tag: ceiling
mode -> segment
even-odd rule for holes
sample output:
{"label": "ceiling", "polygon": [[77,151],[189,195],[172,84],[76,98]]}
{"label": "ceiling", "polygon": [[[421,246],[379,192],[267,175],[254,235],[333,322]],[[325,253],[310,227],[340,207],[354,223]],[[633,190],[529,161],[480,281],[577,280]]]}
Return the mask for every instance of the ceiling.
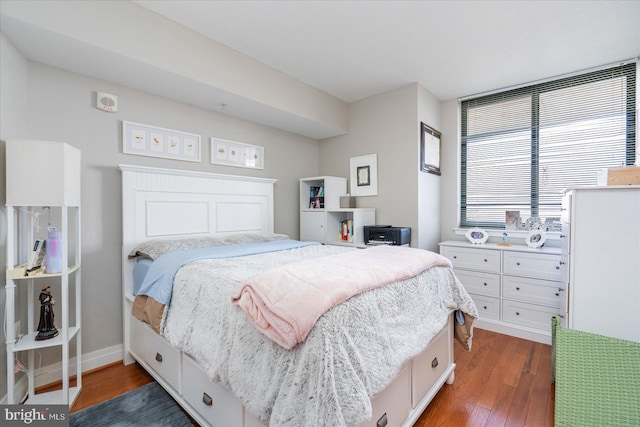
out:
{"label": "ceiling", "polygon": [[[444,101],[580,71],[640,56],[640,0],[619,1],[252,1],[132,0],[135,4],[200,34],[345,102],[349,103],[417,82],[439,99]],[[44,6],[71,20],[69,25],[98,27],[95,22],[87,22],[72,2],[17,2],[1,0],[2,33],[29,59],[217,111],[223,101],[233,107],[223,113],[319,139],[345,132],[308,118],[213,87],[195,83],[187,77],[147,67],[124,54],[97,48],[90,40],[74,39],[46,29],[44,24],[12,17],[16,10],[34,11]],[[95,10],[107,6],[118,9],[120,0],[95,1]]]}
{"label": "ceiling", "polygon": [[640,1],[329,1],[177,1],[137,0],[136,3],[347,102],[352,102],[415,82],[419,83],[442,101],[556,76],[640,56]]}

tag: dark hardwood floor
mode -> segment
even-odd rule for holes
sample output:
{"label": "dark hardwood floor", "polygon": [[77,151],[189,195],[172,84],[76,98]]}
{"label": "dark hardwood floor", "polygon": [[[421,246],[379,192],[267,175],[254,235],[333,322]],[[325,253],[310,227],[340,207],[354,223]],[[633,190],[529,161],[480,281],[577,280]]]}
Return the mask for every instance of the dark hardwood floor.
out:
{"label": "dark hardwood floor", "polygon": [[[465,351],[459,344],[455,343],[456,376],[454,384],[443,387],[416,423],[414,427],[477,427],[488,426],[547,427],[553,426],[554,414],[554,387],[551,383],[551,346],[545,345],[476,328],[474,332],[473,347],[470,352]],[[121,362],[87,373],[83,377],[83,388],[71,411],[71,413],[139,387],[153,380],[137,363],[125,367]],[[38,390],[56,389],[51,385]]]}

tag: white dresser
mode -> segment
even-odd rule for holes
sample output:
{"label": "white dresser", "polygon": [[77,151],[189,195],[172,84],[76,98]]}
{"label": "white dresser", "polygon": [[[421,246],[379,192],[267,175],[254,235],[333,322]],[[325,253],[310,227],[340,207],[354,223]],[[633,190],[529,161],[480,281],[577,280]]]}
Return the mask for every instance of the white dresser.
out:
{"label": "white dresser", "polygon": [[560,248],[531,248],[523,245],[501,246],[489,243],[477,245],[462,241],[445,241],[440,244],[440,253],[451,260],[456,275],[476,304],[479,314],[478,327],[489,330],[549,344],[551,343],[551,318],[562,313],[562,302],[565,293],[561,273],[561,261]]}
{"label": "white dresser", "polygon": [[577,187],[566,191],[563,199],[562,266],[563,281],[569,291],[564,304],[565,326],[571,328],[613,337],[640,342],[640,186]]}

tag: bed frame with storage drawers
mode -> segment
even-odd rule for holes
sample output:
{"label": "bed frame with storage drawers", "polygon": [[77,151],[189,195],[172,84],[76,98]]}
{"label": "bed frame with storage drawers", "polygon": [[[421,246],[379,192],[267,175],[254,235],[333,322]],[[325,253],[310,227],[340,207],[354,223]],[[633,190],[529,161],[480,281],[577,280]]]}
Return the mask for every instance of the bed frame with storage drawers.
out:
{"label": "bed frame with storage drawers", "polygon": [[[156,238],[177,238],[243,232],[273,232],[273,185],[276,180],[124,165],[120,165],[123,187],[123,289],[124,361],[126,365],[136,361],[150,373],[157,381],[199,424],[247,427],[263,427],[262,423],[246,411],[240,401],[230,391],[208,378],[203,369],[188,355],[173,347],[150,327],[131,316],[133,298],[133,269],[135,262],[127,256],[136,244]],[[362,427],[411,427],[445,382],[450,385],[454,381],[453,340],[453,315],[446,325],[423,352],[408,362],[388,387],[372,399],[373,416],[371,420],[361,424]]]}

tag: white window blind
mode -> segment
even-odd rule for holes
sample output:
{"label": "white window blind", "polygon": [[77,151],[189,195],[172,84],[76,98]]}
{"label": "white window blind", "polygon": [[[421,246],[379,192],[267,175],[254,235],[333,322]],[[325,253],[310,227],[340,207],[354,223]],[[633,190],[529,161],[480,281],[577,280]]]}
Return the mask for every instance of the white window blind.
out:
{"label": "white window blind", "polygon": [[461,226],[504,227],[505,210],[520,210],[520,216],[560,217],[562,189],[572,185],[596,185],[596,174],[600,169],[635,164],[635,92],[636,62],[625,65],[467,100],[461,103],[462,131]]}

